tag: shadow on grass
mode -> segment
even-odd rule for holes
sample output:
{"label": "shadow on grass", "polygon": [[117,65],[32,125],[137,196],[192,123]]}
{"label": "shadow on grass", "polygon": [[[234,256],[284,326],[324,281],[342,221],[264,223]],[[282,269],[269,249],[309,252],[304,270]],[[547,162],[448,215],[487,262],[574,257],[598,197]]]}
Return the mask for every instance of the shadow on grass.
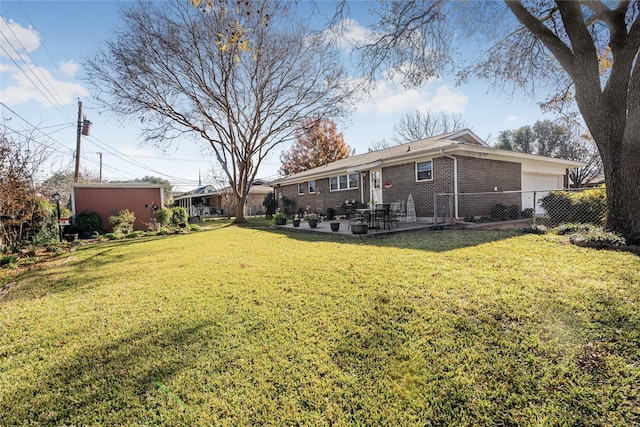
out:
{"label": "shadow on grass", "polygon": [[[185,410],[190,402],[184,402],[176,385],[171,386],[172,378],[184,369],[189,369],[200,355],[204,343],[213,340],[219,335],[210,331],[212,324],[207,321],[173,324],[143,321],[141,326],[131,332],[106,341],[107,335],[97,338],[75,336],[79,340],[86,342],[69,354],[63,347],[74,343],[53,343],[59,350],[46,346],[48,355],[43,356],[51,360],[45,369],[41,366],[33,369],[39,374],[27,379],[23,378],[14,389],[4,391],[0,404],[0,425],[21,425],[26,422],[36,425],[113,425],[131,423],[138,425],[160,421],[167,410],[179,412],[178,418],[189,416]],[[34,349],[38,353],[44,353],[44,349]],[[40,364],[36,358],[29,363]]]}
{"label": "shadow on grass", "polygon": [[292,239],[308,242],[332,242],[344,244],[365,245],[379,247],[386,247],[403,248],[433,252],[442,252],[485,244],[509,239],[523,234],[518,231],[508,230],[417,230],[394,234],[382,234],[365,238],[355,238],[351,236],[337,235],[326,233],[302,233],[279,230],[269,229],[263,231],[285,235]]}

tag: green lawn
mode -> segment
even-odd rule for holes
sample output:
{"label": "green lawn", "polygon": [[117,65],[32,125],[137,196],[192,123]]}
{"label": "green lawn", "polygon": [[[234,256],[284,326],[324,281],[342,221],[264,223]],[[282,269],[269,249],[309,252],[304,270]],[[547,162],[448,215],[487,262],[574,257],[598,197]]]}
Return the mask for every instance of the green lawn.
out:
{"label": "green lawn", "polygon": [[0,303],[0,425],[429,425],[551,425],[637,425],[640,420],[640,257],[626,252],[600,251],[564,244],[561,237],[486,231],[438,231],[363,240],[329,240],[332,236],[297,235],[265,229],[230,226],[193,234],[83,246],[55,265],[33,271],[22,277]]}

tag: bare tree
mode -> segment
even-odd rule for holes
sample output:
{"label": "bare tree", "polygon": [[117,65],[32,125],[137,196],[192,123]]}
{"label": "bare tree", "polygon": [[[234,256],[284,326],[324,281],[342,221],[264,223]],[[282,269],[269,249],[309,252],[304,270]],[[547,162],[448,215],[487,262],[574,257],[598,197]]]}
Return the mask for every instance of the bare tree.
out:
{"label": "bare tree", "polygon": [[[592,1],[505,1],[506,7],[495,2],[460,2],[440,0],[414,1],[384,1],[377,11],[380,16],[374,35],[361,49],[367,73],[373,75],[386,67],[404,76],[407,83],[421,83],[451,66],[457,53],[450,47],[459,29],[471,27],[468,22],[460,25],[460,18],[474,14],[473,28],[481,38],[491,42],[492,32],[502,30],[502,36],[478,63],[461,74],[463,79],[472,72],[503,87],[507,83],[523,89],[534,96],[539,86],[556,88],[554,96],[546,100],[546,106],[566,106],[567,102],[576,105],[601,154],[607,186],[607,227],[626,237],[629,242],[640,242],[640,150],[640,63],[638,59],[640,48],[640,2],[620,0],[613,6],[610,2]],[[496,25],[495,17],[504,15],[501,9],[508,10],[516,20],[505,20],[502,25]]]}
{"label": "bare tree", "polygon": [[419,110],[415,110],[414,112],[405,114],[394,126],[394,132],[393,141],[397,144],[401,144],[451,132],[457,130],[470,127],[462,118],[462,114],[449,114],[442,112],[438,114],[433,114],[428,110],[425,114]]}
{"label": "bare tree", "polygon": [[238,2],[230,0],[204,2],[195,8],[186,1],[143,3],[122,12],[123,26],[100,54],[87,62],[88,79],[97,89],[106,108],[123,117],[139,116],[145,120],[146,140],[166,144],[192,136],[209,144],[228,179],[237,202],[236,222],[244,222],[243,207],[251,185],[264,158],[280,144],[295,137],[295,129],[308,118],[341,117],[354,88],[339,64],[338,51],[319,33],[312,32],[308,23],[295,18],[302,13],[295,10],[295,2],[268,0]]}

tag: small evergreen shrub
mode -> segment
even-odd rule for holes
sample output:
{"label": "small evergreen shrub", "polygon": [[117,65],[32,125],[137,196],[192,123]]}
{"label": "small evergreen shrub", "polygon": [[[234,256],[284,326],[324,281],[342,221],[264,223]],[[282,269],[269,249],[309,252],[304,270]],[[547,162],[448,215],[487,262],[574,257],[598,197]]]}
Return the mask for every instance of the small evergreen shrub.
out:
{"label": "small evergreen shrub", "polygon": [[188,214],[186,208],[180,207],[173,207],[172,210],[171,225],[182,228],[187,226],[188,221]]}
{"label": "small evergreen shrub", "polygon": [[515,220],[520,218],[521,211],[519,205],[514,204],[507,207],[507,218],[511,220]]}
{"label": "small evergreen shrub", "polygon": [[626,245],[625,239],[621,237],[614,233],[603,230],[593,230],[588,232],[574,234],[569,237],[570,242],[574,244],[587,243],[594,243],[607,244],[619,246],[622,245]]}
{"label": "small evergreen shrub", "polygon": [[532,208],[525,208],[521,213],[521,217],[524,218],[533,218],[534,214],[534,209]]}
{"label": "small evergreen shrub", "polygon": [[201,232],[202,230],[202,229],[199,225],[195,224],[193,224],[189,226],[189,230],[192,232]]}
{"label": "small evergreen shrub", "polygon": [[522,229],[523,234],[524,233],[541,235],[546,234],[548,231],[547,227],[543,225],[532,225]]}
{"label": "small evergreen shrub", "polygon": [[506,221],[508,217],[508,208],[507,206],[503,204],[498,203],[494,205],[493,205],[490,210],[490,214],[491,220],[496,221]]}
{"label": "small evergreen shrub", "polygon": [[123,209],[125,210],[119,211],[117,215],[109,217],[109,222],[112,224],[114,233],[120,232],[125,235],[131,234],[133,231],[133,226],[136,218],[135,213],[128,210],[129,209]]}
{"label": "small evergreen shrub", "polygon": [[560,235],[564,235],[578,233],[599,232],[603,232],[605,231],[602,227],[591,224],[571,223],[567,223],[556,227],[553,229],[556,233]]}
{"label": "small evergreen shrub", "polygon": [[10,267],[15,264],[18,260],[18,256],[14,255],[5,255],[1,257],[0,258],[0,267],[6,268]]}
{"label": "small evergreen shrub", "polygon": [[145,232],[143,231],[133,231],[133,232],[126,234],[126,236],[125,237],[130,239],[131,238],[137,238],[145,236]]}
{"label": "small evergreen shrub", "polygon": [[165,227],[162,227],[158,230],[157,235],[168,235],[170,233],[169,229]]}
{"label": "small evergreen shrub", "polygon": [[160,225],[165,227],[170,224],[171,220],[173,216],[173,212],[172,209],[166,208],[162,208],[156,212],[156,219],[157,221]]}
{"label": "small evergreen shrub", "polygon": [[604,225],[606,214],[606,190],[603,188],[579,192],[555,191],[551,192],[540,200],[541,205],[549,215],[552,222],[556,224],[567,223],[589,223],[597,225]]}
{"label": "small evergreen shrub", "polygon": [[117,233],[113,232],[111,233],[107,233],[103,236],[107,239],[110,240],[116,240],[121,239],[125,236],[121,233]]}
{"label": "small evergreen shrub", "polygon": [[102,220],[100,216],[97,212],[87,211],[87,210],[78,214],[73,221],[73,227],[75,232],[80,233],[91,233],[95,231],[100,232],[103,230],[103,224]]}

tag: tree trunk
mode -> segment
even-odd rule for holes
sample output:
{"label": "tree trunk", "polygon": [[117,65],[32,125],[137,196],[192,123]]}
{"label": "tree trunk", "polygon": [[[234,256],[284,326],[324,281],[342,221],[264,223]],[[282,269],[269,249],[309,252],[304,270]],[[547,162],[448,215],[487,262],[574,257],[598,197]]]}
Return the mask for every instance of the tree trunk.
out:
{"label": "tree trunk", "polygon": [[[640,146],[640,135],[632,135],[628,132],[619,147],[605,149],[606,153],[602,156],[604,165],[607,199],[607,228],[625,237],[629,244],[640,244],[640,151],[636,147]],[[611,143],[610,147],[615,145]]]}
{"label": "tree trunk", "polygon": [[244,213],[245,199],[242,195],[238,195],[237,193],[235,194],[236,198],[236,216],[235,223],[237,224],[241,224],[246,222],[246,219]]}

